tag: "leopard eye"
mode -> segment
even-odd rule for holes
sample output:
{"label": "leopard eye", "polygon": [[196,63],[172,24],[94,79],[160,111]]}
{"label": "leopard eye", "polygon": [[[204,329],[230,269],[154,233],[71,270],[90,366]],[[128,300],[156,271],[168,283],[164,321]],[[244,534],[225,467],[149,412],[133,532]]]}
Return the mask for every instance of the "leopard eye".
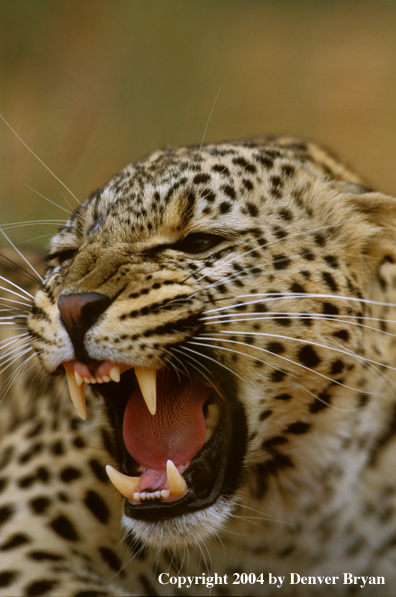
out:
{"label": "leopard eye", "polygon": [[172,245],[172,248],[188,253],[195,254],[206,251],[224,240],[222,236],[214,234],[194,233],[189,235],[183,239]]}
{"label": "leopard eye", "polygon": [[72,258],[73,258],[77,251],[77,249],[67,249],[63,250],[60,250],[47,256],[46,261],[49,262],[56,260],[58,261],[59,265],[61,265],[66,261]]}

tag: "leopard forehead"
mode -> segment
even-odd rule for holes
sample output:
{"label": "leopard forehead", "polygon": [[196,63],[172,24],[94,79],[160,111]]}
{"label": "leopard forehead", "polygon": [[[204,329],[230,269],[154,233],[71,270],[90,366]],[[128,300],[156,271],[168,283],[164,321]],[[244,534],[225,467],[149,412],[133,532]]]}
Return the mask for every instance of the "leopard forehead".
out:
{"label": "leopard forehead", "polygon": [[114,231],[117,230],[117,240],[155,244],[172,241],[189,232],[208,230],[228,234],[260,225],[270,216],[281,226],[291,226],[296,209],[304,219],[312,217],[315,202],[312,198],[328,192],[355,190],[360,187],[357,177],[341,167],[312,143],[303,144],[293,139],[284,138],[275,147],[271,141],[237,144],[228,143],[199,147],[191,147],[161,151],[126,168],[112,178],[109,183],[92,194],[74,213],[53,241],[54,251],[67,244],[78,247],[86,240],[99,236],[101,245],[114,242]]}

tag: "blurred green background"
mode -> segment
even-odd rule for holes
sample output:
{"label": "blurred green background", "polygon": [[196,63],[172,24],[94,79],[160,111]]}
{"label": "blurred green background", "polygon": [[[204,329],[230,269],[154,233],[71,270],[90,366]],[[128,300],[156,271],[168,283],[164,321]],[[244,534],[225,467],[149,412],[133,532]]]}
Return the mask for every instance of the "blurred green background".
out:
{"label": "blurred green background", "polygon": [[[249,137],[269,133],[290,133],[317,140],[334,151],[379,190],[396,194],[396,2],[387,0],[0,0],[0,112],[28,145],[81,200],[124,165],[163,146],[196,143],[214,141]],[[67,209],[76,202],[0,120],[0,220],[3,225],[15,221],[66,217],[66,213],[36,195],[35,190]],[[46,225],[7,229],[15,242],[45,245],[53,229]]]}

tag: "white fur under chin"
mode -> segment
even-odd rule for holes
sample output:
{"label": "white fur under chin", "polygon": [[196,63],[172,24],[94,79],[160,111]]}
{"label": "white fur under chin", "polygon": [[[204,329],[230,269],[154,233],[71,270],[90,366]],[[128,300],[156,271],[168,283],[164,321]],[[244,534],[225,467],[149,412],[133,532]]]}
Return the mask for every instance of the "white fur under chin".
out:
{"label": "white fur under chin", "polygon": [[125,515],[122,518],[122,523],[125,529],[133,534],[134,538],[139,539],[147,547],[166,549],[171,549],[193,545],[206,541],[220,530],[230,517],[237,501],[235,498],[228,500],[220,497],[215,504],[205,509],[189,514],[185,514],[165,521],[155,522],[149,522],[133,519]]}

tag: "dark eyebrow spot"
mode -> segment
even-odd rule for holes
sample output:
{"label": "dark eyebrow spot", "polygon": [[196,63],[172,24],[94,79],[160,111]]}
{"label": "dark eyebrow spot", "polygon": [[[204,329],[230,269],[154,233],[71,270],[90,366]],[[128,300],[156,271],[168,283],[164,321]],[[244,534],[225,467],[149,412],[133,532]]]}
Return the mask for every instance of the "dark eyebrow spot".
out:
{"label": "dark eyebrow spot", "polygon": [[101,214],[90,228],[88,232],[89,234],[95,231],[99,226],[103,219],[103,213],[102,216]]}

